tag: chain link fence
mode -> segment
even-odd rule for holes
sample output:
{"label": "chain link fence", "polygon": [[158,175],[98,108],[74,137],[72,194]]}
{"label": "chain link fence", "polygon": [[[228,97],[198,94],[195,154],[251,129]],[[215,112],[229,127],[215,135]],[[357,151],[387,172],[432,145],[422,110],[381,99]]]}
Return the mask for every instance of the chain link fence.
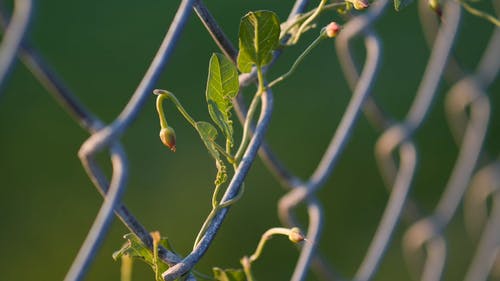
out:
{"label": "chain link fence", "polygon": [[[267,168],[288,191],[278,202],[279,216],[283,225],[290,227],[299,226],[307,235],[308,242],[299,247],[300,255],[290,280],[305,280],[311,269],[318,280],[372,280],[378,272],[396,230],[403,231],[403,253],[410,272],[416,280],[442,280],[449,251],[446,232],[452,219],[458,216],[457,211],[463,206],[466,231],[478,241],[463,280],[500,280],[498,255],[500,243],[500,165],[497,155],[489,155],[483,147],[490,125],[490,117],[493,107],[488,96],[488,88],[495,82],[500,66],[500,29],[495,27],[475,71],[461,69],[459,60],[452,52],[462,16],[461,6],[456,1],[445,1],[443,12],[443,21],[439,23],[425,1],[419,1],[419,12],[426,39],[431,51],[426,68],[407,113],[400,121],[383,110],[372,93],[381,65],[384,52],[382,46],[383,38],[377,34],[376,23],[392,4],[387,0],[378,0],[366,11],[348,20],[335,43],[338,58],[352,95],[329,144],[315,169],[308,178],[298,177],[284,166],[264,139],[273,111],[273,93],[269,90],[262,95],[259,120],[253,125],[251,141],[237,170],[230,182],[222,201],[227,201],[236,197],[251,166],[258,156],[262,159]],[[92,135],[81,145],[78,155],[89,177],[104,200],[92,226],[64,280],[82,280],[92,264],[115,216],[151,249],[153,245],[149,232],[121,201],[129,171],[126,153],[120,140],[144,106],[166,65],[175,53],[174,48],[182,34],[191,14],[196,14],[222,52],[235,62],[237,51],[202,0],[182,0],[158,51],[142,80],[119,115],[110,123],[104,122],[77,100],[75,96],[50,68],[41,55],[25,38],[33,8],[32,0],[15,0],[11,17],[3,7],[1,22],[4,34],[0,50],[0,87],[7,81],[9,71],[18,57],[38,80],[68,112],[79,125]],[[352,132],[363,113],[379,134],[374,149],[380,172],[389,193],[385,209],[365,255],[353,276],[342,276],[317,248],[326,220],[322,205],[326,202],[318,194],[334,171],[346,146],[351,140]],[[451,86],[445,96],[446,116],[459,150],[444,190],[432,211],[426,211],[409,195],[419,161],[418,141],[414,137],[425,122],[438,92],[438,86],[444,78]],[[196,280],[190,271],[210,248],[230,208],[223,208],[217,213],[200,242],[190,253],[182,257],[164,248],[160,248],[160,258],[171,266],[163,275],[166,281],[185,276],[189,280]],[[105,151],[109,151],[113,172],[109,179],[96,158]],[[366,53],[363,63],[357,64],[352,45],[355,40],[363,42]],[[241,94],[233,102],[241,123],[245,122],[246,106]],[[297,0],[289,12],[288,20],[306,10],[309,1]],[[241,88],[253,85],[256,78],[254,73],[239,75]],[[306,206],[307,220],[299,219],[297,209],[301,204]],[[280,52],[276,52],[274,62],[280,59]],[[499,1],[494,1],[495,8],[499,9]]]}

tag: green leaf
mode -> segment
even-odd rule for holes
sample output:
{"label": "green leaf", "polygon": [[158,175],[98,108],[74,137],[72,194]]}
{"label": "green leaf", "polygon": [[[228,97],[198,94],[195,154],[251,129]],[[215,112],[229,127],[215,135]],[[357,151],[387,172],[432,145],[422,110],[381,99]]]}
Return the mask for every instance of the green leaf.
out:
{"label": "green leaf", "polygon": [[[127,255],[134,259],[137,259],[142,261],[149,265],[155,272],[156,268],[159,272],[163,272],[168,269],[168,265],[159,259],[155,261],[153,254],[142,242],[135,234],[130,233],[123,236],[127,241],[122,247],[121,249],[113,253],[112,257],[116,260],[120,259],[123,255]],[[162,238],[159,245],[165,246],[169,243],[166,238]],[[157,278],[157,281],[164,281],[160,278]]]}
{"label": "green leaf", "polygon": [[201,138],[207,149],[212,156],[215,160],[219,160],[220,159],[220,155],[218,151],[215,147],[214,143],[216,139],[218,134],[216,128],[211,124],[207,122],[201,121],[195,123],[196,130],[197,130]]}
{"label": "green leaf", "polygon": [[221,54],[213,54],[210,60],[206,91],[206,98],[207,100],[209,113],[212,119],[219,127],[231,145],[233,144],[233,132],[232,121],[230,118],[230,111],[232,108],[232,104],[231,99],[235,97],[239,90],[238,71],[231,61],[226,58]]}
{"label": "green leaf", "polygon": [[245,275],[242,269],[223,269],[215,267],[214,269],[213,267],[213,272],[215,280],[222,281],[246,281]]}
{"label": "green leaf", "polygon": [[227,179],[227,169],[224,163],[221,158],[219,153],[215,145],[215,141],[218,134],[216,128],[211,124],[207,122],[200,121],[195,123],[195,127],[199,134],[207,149],[214,159],[215,159],[218,172],[215,181],[215,185],[218,186],[224,183]]}
{"label": "green leaf", "polygon": [[413,2],[413,0],[394,0],[394,6],[395,10],[399,12],[401,10]]}
{"label": "green leaf", "polygon": [[280,26],[278,17],[274,12],[268,11],[258,11],[256,12],[250,12],[241,19],[239,33],[239,51],[237,59],[237,64],[240,71],[246,73],[250,72],[253,65],[261,68],[271,62],[272,56],[272,51],[279,46],[279,42]]}

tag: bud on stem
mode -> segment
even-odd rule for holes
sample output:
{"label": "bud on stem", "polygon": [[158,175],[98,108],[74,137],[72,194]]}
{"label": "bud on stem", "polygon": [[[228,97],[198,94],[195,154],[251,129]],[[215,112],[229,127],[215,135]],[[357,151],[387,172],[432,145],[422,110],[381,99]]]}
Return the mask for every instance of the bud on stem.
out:
{"label": "bud on stem", "polygon": [[169,126],[165,127],[167,128],[162,128],[159,135],[161,140],[164,145],[168,147],[171,151],[175,152],[176,150],[176,137],[174,129]]}
{"label": "bud on stem", "polygon": [[326,26],[324,31],[326,35],[328,38],[332,38],[336,37],[336,35],[340,32],[341,26],[335,22],[331,22]]}
{"label": "bud on stem", "polygon": [[361,10],[365,9],[369,7],[369,2],[366,0],[345,0],[348,2],[352,3],[355,9],[357,10]]}
{"label": "bud on stem", "polygon": [[290,229],[281,227],[276,227],[268,230],[263,234],[255,251],[250,257],[244,256],[240,261],[243,267],[247,280],[253,280],[251,272],[251,267],[252,263],[256,261],[261,255],[263,250],[266,243],[272,236],[277,235],[283,235],[288,236],[289,240],[294,243],[298,243],[306,240],[304,236],[301,233],[300,229],[296,227]]}
{"label": "bud on stem", "polygon": [[300,231],[300,229],[296,227],[295,227],[291,229],[290,228],[290,232],[288,236],[289,240],[294,243],[298,243],[304,241],[305,239],[305,238]]}

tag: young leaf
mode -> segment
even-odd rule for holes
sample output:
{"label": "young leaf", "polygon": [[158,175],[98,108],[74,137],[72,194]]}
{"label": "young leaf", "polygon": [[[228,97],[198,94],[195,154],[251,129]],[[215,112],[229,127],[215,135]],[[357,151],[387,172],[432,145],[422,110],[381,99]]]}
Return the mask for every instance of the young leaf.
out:
{"label": "young leaf", "polygon": [[401,10],[413,2],[413,0],[394,0],[394,6],[395,10],[399,12]]}
{"label": "young leaf", "polygon": [[218,134],[216,128],[211,124],[207,122],[201,121],[195,123],[196,127],[196,129],[198,132],[201,138],[207,149],[212,156],[215,160],[219,160],[220,159],[220,155],[216,148],[215,149],[214,143],[216,139]]}
{"label": "young leaf", "polygon": [[215,267],[216,268],[213,268],[214,279],[218,281],[246,281],[245,275],[242,269],[223,269]]}
{"label": "young leaf", "polygon": [[[155,259],[153,254],[142,242],[135,234],[130,233],[123,236],[127,241],[122,247],[121,249],[113,253],[112,257],[116,260],[120,259],[123,255],[127,255],[134,259],[138,259],[146,263],[155,271],[159,272],[163,272],[168,269],[168,265],[159,259]],[[167,241],[166,238],[161,238],[159,245],[166,245]],[[155,281],[163,281],[161,277]]]}
{"label": "young leaf", "polygon": [[272,60],[272,51],[278,47],[279,43],[280,26],[278,18],[274,12],[268,11],[258,11],[256,12],[250,12],[241,19],[239,33],[239,51],[237,59],[237,64],[240,71],[246,73],[250,72],[253,65],[260,67],[267,65]]}
{"label": "young leaf", "polygon": [[233,131],[232,122],[230,119],[230,111],[232,107],[231,99],[237,95],[239,88],[238,74],[236,68],[231,61],[226,58],[221,54],[213,54],[210,60],[208,77],[206,91],[206,98],[207,100],[209,113],[212,119],[219,127],[225,136],[229,143],[233,144]]}
{"label": "young leaf", "polygon": [[217,169],[218,170],[215,182],[215,185],[218,186],[224,183],[227,179],[227,170],[225,165],[221,158],[219,153],[217,149],[214,144],[217,136],[217,131],[215,127],[209,123],[201,121],[195,123],[196,129],[198,132],[207,149],[212,156],[215,160]]}

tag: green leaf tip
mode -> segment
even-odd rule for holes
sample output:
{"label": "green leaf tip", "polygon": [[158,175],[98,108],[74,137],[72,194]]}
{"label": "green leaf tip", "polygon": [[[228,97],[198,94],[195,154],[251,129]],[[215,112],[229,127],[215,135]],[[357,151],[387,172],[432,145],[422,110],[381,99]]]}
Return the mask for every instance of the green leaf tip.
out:
{"label": "green leaf tip", "polygon": [[239,33],[239,51],[237,59],[237,64],[240,71],[244,73],[250,72],[253,66],[262,67],[270,63],[272,59],[272,51],[276,49],[279,45],[280,24],[277,15],[271,11],[258,11],[254,12],[250,12],[241,19]]}
{"label": "green leaf tip", "polygon": [[223,269],[215,267],[214,266],[213,271],[214,279],[218,281],[246,281],[245,275],[242,269]]}
{"label": "green leaf tip", "polygon": [[206,98],[208,105],[208,110],[212,119],[221,130],[230,144],[233,145],[233,131],[232,120],[230,119],[232,106],[231,99],[237,96],[239,90],[238,71],[231,61],[221,54],[214,53],[210,60],[206,91]]}

